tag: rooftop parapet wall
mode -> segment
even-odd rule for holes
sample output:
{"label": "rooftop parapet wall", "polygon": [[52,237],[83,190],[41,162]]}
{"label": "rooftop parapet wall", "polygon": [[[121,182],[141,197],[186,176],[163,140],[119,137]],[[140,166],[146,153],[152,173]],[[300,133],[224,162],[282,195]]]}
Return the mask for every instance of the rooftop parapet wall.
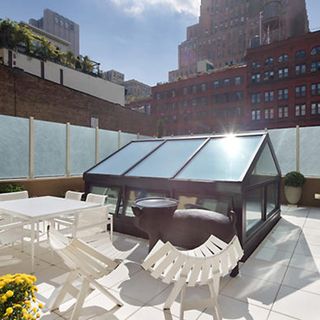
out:
{"label": "rooftop parapet wall", "polygon": [[91,126],[91,118],[97,118],[100,128],[112,130],[119,130],[146,135],[155,135],[156,120],[152,117],[147,115],[129,110],[117,104],[97,98],[87,94],[59,85],[55,83],[29,74],[21,70],[0,65],[0,114],[23,117],[33,117],[37,119],[64,123],[69,122],[74,125]]}

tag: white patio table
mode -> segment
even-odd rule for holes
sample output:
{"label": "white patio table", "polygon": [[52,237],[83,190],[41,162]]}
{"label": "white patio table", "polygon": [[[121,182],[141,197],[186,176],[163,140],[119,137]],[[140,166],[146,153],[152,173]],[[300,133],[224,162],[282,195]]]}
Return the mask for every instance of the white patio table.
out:
{"label": "white patio table", "polygon": [[35,224],[45,220],[48,221],[63,214],[64,215],[75,214],[76,218],[78,213],[86,209],[100,206],[99,204],[95,203],[73,200],[50,196],[44,196],[42,197],[28,198],[24,199],[5,201],[0,201],[0,213],[1,213],[21,218],[25,222],[31,225],[31,271],[34,272],[35,240]]}

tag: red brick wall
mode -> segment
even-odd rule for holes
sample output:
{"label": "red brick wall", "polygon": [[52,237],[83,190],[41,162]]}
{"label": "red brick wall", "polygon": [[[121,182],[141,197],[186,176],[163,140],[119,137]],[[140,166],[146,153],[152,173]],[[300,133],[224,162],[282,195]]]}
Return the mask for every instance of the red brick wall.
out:
{"label": "red brick wall", "polygon": [[91,116],[99,118],[99,127],[103,129],[114,130],[121,130],[126,132],[139,133],[147,135],[155,135],[155,122],[154,117],[126,109],[121,106],[80,92],[31,75],[19,70],[13,69],[0,65],[0,114],[22,117],[28,117],[32,116],[36,119],[64,123],[69,122],[74,125],[90,126]]}

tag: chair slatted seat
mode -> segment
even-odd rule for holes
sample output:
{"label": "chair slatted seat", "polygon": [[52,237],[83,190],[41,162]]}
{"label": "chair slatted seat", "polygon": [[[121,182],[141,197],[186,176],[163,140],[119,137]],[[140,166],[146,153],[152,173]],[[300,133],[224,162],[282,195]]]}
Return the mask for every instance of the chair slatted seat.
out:
{"label": "chair slatted seat", "polygon": [[[70,294],[77,299],[70,319],[74,320],[78,319],[85,299],[89,292],[90,286],[98,290],[119,306],[122,306],[122,302],[112,295],[107,289],[97,282],[97,279],[109,274],[119,266],[125,254],[127,257],[136,247],[125,253],[117,251],[112,245],[108,248],[108,255],[102,254],[92,247],[79,239],[75,239],[69,240],[57,230],[50,229],[48,235],[51,248],[59,255],[70,270],[70,272],[64,284],[53,293],[46,305],[46,309],[51,311],[59,307],[68,292]],[[81,282],[81,286],[78,290],[72,283],[78,278]],[[115,257],[121,257],[121,260]]]}
{"label": "chair slatted seat", "polygon": [[[183,319],[184,311],[195,308],[213,306],[214,308],[214,318],[220,320],[221,318],[218,307],[217,300],[219,292],[220,277],[229,274],[236,265],[243,255],[243,251],[237,236],[235,236],[228,244],[216,237],[211,235],[205,243],[198,247],[192,250],[179,250],[169,242],[163,243],[160,239],[143,262],[142,266],[145,270],[149,270],[152,276],[157,279],[161,279],[164,283],[168,284],[173,283],[174,285],[164,305],[164,309],[169,309],[179,294],[181,294],[180,319]],[[197,301],[187,301],[184,299],[186,287],[191,287],[200,286],[208,284],[210,292],[210,298]]]}

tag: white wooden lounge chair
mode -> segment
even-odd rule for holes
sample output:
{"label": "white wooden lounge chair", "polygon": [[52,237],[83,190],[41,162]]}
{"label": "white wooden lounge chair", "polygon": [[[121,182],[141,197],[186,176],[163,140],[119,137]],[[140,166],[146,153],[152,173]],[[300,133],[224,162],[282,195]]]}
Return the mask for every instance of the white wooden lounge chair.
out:
{"label": "white wooden lounge chair", "polygon": [[[214,319],[221,320],[217,300],[219,292],[220,277],[228,274],[237,264],[243,255],[243,251],[236,235],[228,244],[214,236],[212,234],[205,243],[195,249],[187,251],[181,251],[174,247],[170,242],[164,244],[160,239],[147,257],[142,265],[145,270],[149,270],[154,278],[159,279],[168,284],[173,283],[175,284],[164,305],[164,309],[169,309],[179,294],[181,292],[180,319],[184,320],[184,311],[204,307],[213,307],[214,313]],[[210,292],[210,298],[197,301],[188,301],[184,300],[186,288],[208,284]]]}
{"label": "white wooden lounge chair", "polygon": [[23,247],[23,237],[24,233],[23,224],[22,222],[16,221],[17,222],[1,223],[0,226],[0,245],[4,245],[11,244],[18,240],[21,240],[21,250]]}
{"label": "white wooden lounge chair", "polygon": [[[122,302],[115,297],[104,287],[97,282],[97,279],[109,274],[118,267],[121,262],[122,261],[113,257],[119,257],[123,258],[123,253],[119,252],[112,246],[109,248],[108,255],[112,256],[112,259],[98,252],[92,247],[78,239],[69,240],[58,231],[50,229],[48,233],[48,236],[51,247],[63,260],[70,270],[69,274],[63,285],[53,293],[46,305],[46,310],[53,310],[59,307],[66,295],[68,293],[75,297],[76,301],[70,320],[74,320],[78,319],[85,299],[89,293],[90,285],[112,300],[117,306],[122,306]],[[72,283],[78,278],[81,282],[81,286],[78,290]],[[135,247],[131,251],[126,253],[127,256]]]}

